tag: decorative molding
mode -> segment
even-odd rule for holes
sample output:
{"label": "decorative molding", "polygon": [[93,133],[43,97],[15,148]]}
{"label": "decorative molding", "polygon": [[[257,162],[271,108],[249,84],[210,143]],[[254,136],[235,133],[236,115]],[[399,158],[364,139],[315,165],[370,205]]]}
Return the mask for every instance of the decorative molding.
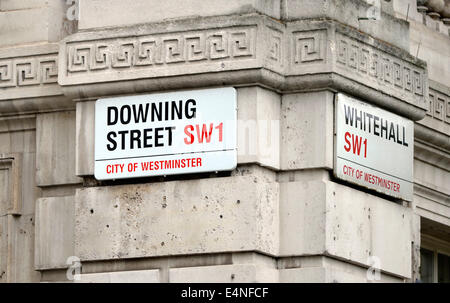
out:
{"label": "decorative molding", "polygon": [[269,68],[282,74],[284,71],[284,63],[285,50],[284,35],[283,31],[277,29],[273,27],[267,26],[266,29],[266,38],[265,36],[266,41],[269,41],[268,45],[269,45],[268,51],[266,55],[266,60],[268,68]]}
{"label": "decorative molding", "polygon": [[60,70],[58,82],[63,87],[65,94],[75,99],[84,99],[113,94],[138,93],[159,90],[221,85],[245,85],[257,83],[284,92],[315,89],[333,89],[347,92],[415,120],[421,119],[425,114],[428,95],[428,79],[425,63],[410,56],[407,52],[384,43],[333,21],[307,21],[289,22],[284,25],[262,16],[244,17],[233,16],[226,20],[209,18],[198,24],[188,23],[184,20],[171,22],[170,32],[165,32],[168,26],[160,23],[139,27],[131,27],[78,33],[68,37],[60,43],[59,66]]}
{"label": "decorative molding", "polygon": [[71,108],[75,107],[73,102],[63,95],[62,89],[58,83],[59,58],[58,57],[59,45],[55,43],[46,43],[44,44],[39,44],[7,48],[0,48],[0,116],[4,116],[20,114],[24,114],[57,110]]}
{"label": "decorative molding", "polygon": [[43,85],[53,83],[57,83],[58,75],[57,53],[52,55],[49,55],[20,58],[0,59],[0,88],[20,87],[34,85]]}
{"label": "decorative molding", "polygon": [[7,186],[5,194],[6,195],[7,203],[6,207],[2,207],[7,212],[1,215],[21,215],[22,205],[21,192],[22,172],[22,155],[19,153],[12,153],[10,154],[0,154],[0,171],[4,171],[6,174]]}
{"label": "decorative molding", "polygon": [[[242,26],[208,30],[203,30],[146,35],[129,38],[112,38],[93,41],[80,41],[68,42],[65,49],[67,65],[63,66],[65,78],[63,82],[70,82],[71,79],[88,75],[115,75],[110,73],[128,74],[132,79],[137,71],[144,71],[153,77],[189,73],[193,68],[195,72],[211,71],[211,63],[218,62],[223,65],[228,61],[236,62],[243,60],[256,59],[256,26]],[[198,65],[206,66],[202,70],[198,70]]]}
{"label": "decorative molding", "polygon": [[446,124],[450,125],[450,96],[440,92],[432,87],[430,87],[429,92],[429,102],[427,110],[427,116],[431,117],[436,120]]}
{"label": "decorative molding", "polygon": [[335,55],[337,67],[344,68],[349,78],[356,79],[370,86],[377,85],[382,89],[386,89],[398,98],[414,100],[414,105],[425,108],[426,106],[426,99],[428,88],[427,82],[428,76],[425,70],[421,67],[373,46],[337,32],[336,37],[337,50]]}
{"label": "decorative molding", "polygon": [[294,64],[298,64],[302,65],[307,64],[314,64],[319,63],[325,60],[326,46],[326,30],[314,30],[312,31],[294,31],[292,34],[292,55],[293,53],[292,62]]}

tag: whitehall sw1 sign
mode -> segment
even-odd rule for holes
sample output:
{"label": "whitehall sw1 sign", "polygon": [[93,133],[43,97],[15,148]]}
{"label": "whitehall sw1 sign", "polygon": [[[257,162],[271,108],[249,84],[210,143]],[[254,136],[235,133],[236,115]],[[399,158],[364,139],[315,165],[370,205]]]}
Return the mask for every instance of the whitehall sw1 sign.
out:
{"label": "whitehall sw1 sign", "polygon": [[111,98],[97,100],[95,107],[95,177],[99,180],[115,179],[188,173],[231,170],[235,168],[237,163],[236,140],[236,90],[232,88],[209,89]]}
{"label": "whitehall sw1 sign", "polygon": [[335,106],[336,123],[335,158],[334,174],[337,178],[369,188],[397,198],[412,201],[413,189],[413,122],[389,112],[341,94],[337,94]]}

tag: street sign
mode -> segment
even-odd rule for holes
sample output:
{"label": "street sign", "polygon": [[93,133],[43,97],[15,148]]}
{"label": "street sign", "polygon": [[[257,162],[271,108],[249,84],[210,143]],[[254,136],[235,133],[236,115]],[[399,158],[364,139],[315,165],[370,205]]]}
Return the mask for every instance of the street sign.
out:
{"label": "street sign", "polygon": [[101,180],[203,172],[233,170],[237,164],[236,139],[236,97],[236,91],[233,87],[212,89],[196,90],[100,99],[96,101],[95,110],[95,178]]}
{"label": "street sign", "polygon": [[413,148],[414,142],[413,138],[414,126],[413,122],[397,115],[352,98],[342,94],[337,94],[335,105],[335,119],[336,123],[335,132],[335,156],[334,175],[338,178],[401,199],[412,201],[413,191]]}

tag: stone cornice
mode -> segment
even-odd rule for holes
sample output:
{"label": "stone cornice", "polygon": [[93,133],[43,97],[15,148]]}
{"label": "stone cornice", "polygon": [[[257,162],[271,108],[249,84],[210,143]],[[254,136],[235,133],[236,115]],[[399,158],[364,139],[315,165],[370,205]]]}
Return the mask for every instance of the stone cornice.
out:
{"label": "stone cornice", "polygon": [[0,116],[19,113],[34,112],[42,110],[66,108],[70,105],[69,99],[65,98],[61,89],[57,82],[58,78],[58,44],[38,44],[33,45],[0,49]]}
{"label": "stone cornice", "polygon": [[427,112],[426,117],[422,120],[418,121],[418,123],[430,128],[442,134],[449,136],[450,134],[450,88],[444,86],[436,82],[430,80],[429,96],[428,101]]}
{"label": "stone cornice", "polygon": [[450,153],[439,149],[433,146],[428,145],[426,142],[416,139],[414,146],[414,157],[422,161],[443,169],[450,172]]}
{"label": "stone cornice", "polygon": [[59,82],[67,95],[74,99],[94,98],[107,95],[140,93],[151,91],[196,87],[227,85],[262,85],[283,93],[325,88],[349,93],[364,98],[368,101],[415,120],[424,118],[428,102],[428,77],[425,63],[412,57],[406,52],[331,20],[310,20],[291,22],[284,24],[263,16],[228,16],[182,20],[116,29],[112,28],[74,34],[61,42],[59,57]]}
{"label": "stone cornice", "polygon": [[433,129],[418,123],[414,123],[414,138],[425,143],[428,145],[431,145],[446,151],[449,152],[450,150],[450,136],[445,134],[440,133]]}

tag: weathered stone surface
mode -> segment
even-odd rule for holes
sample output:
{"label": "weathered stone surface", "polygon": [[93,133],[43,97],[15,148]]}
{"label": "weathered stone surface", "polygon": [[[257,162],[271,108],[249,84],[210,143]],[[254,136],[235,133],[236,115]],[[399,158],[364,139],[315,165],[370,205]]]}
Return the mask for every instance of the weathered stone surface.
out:
{"label": "weathered stone surface", "polygon": [[55,42],[60,40],[66,32],[64,28],[65,7],[66,9],[65,1],[47,1],[37,0],[33,1],[21,0],[15,1],[3,0],[0,9],[0,27],[2,30],[0,33],[0,46],[2,46],[40,42]]}
{"label": "weathered stone surface", "polygon": [[280,0],[228,0],[226,3],[221,0],[208,0],[210,1],[196,0],[186,2],[175,0],[169,0],[162,2],[158,0],[83,0],[80,4],[80,15],[79,28],[84,30],[101,27],[116,26],[123,26],[141,23],[156,22],[173,19],[237,14],[259,13],[267,15],[280,20]]}
{"label": "weathered stone surface", "polygon": [[[203,21],[182,20],[143,25],[118,29],[108,29],[91,32],[81,32],[71,36],[61,43],[59,66],[59,83],[64,87],[65,93],[75,98],[96,97],[107,94],[121,94],[192,87],[216,85],[231,85],[257,83],[287,92],[292,91],[332,88],[346,92],[415,120],[422,118],[427,107],[428,82],[426,64],[410,55],[405,51],[374,39],[349,27],[333,21],[310,20],[289,22],[285,27],[267,17],[254,15],[242,17],[237,16],[202,18],[195,19]],[[172,76],[170,83],[158,79],[168,75]],[[113,84],[106,82],[132,80]],[[211,30],[212,23],[215,29]]]}
{"label": "weathered stone surface", "polygon": [[276,254],[278,249],[278,188],[272,173],[257,170],[254,174],[218,178],[108,187],[85,188],[77,190],[75,214],[75,254],[83,260],[96,260],[168,255],[239,251],[259,251],[269,254]]}
{"label": "weathered stone surface", "polygon": [[75,146],[75,112],[71,111],[69,112],[61,112],[42,114],[37,117],[36,137],[37,142],[36,167],[36,181],[38,186],[44,186],[62,184],[71,184],[82,182],[75,174],[75,156],[74,152]]}
{"label": "weathered stone surface", "polygon": [[293,94],[287,94],[283,95],[281,109],[281,168],[284,170],[295,169],[318,168],[333,169],[333,147],[334,111],[334,94],[328,90],[321,92],[317,92]]}
{"label": "weathered stone surface", "polygon": [[412,213],[411,209],[336,183],[328,181],[311,181],[309,182],[289,182],[280,184],[280,254],[285,256],[296,255],[325,254],[352,261],[367,266],[371,256],[377,257],[380,261],[382,270],[407,278],[411,277],[411,231],[410,222]]}
{"label": "weathered stone surface", "polygon": [[280,169],[280,107],[281,99],[279,95],[266,89],[258,87],[237,88],[238,98],[238,123],[237,127],[238,131],[238,164],[251,163],[256,163],[276,169]]}
{"label": "weathered stone surface", "polygon": [[159,270],[142,270],[140,271],[131,271],[113,272],[101,273],[85,274],[81,274],[80,280],[75,280],[76,283],[156,283],[160,282],[160,277]]}
{"label": "weathered stone surface", "polygon": [[18,217],[8,215],[0,217],[0,252],[1,256],[0,261],[0,282],[35,282],[40,280],[40,273],[34,270],[33,261],[34,231],[34,224],[35,220],[33,215],[25,215]]}
{"label": "weathered stone surface", "polygon": [[87,102],[77,102],[76,107],[76,176],[92,175],[94,174],[95,158],[94,160],[95,132],[95,101],[91,101]]}
{"label": "weathered stone surface", "polygon": [[[308,259],[309,257],[302,257],[300,262],[302,266],[290,268],[280,269],[279,274],[280,278],[280,282],[299,283],[367,283],[377,283],[379,282],[386,283],[404,282],[404,279],[393,276],[380,272],[379,274],[372,271],[368,274],[368,269],[357,265],[326,257],[312,257],[312,258],[316,259],[312,262],[304,262],[304,259]],[[309,263],[304,266],[303,263]]]}
{"label": "weathered stone surface", "polygon": [[22,154],[18,153],[14,153],[12,154],[0,154],[0,188],[2,189],[0,193],[0,216],[9,215],[20,215],[22,212]]}
{"label": "weathered stone surface", "polygon": [[351,26],[372,36],[408,51],[409,49],[409,29],[408,24],[405,20],[393,17],[393,13],[392,4],[387,1],[341,0],[325,0],[321,1],[311,0],[284,0],[281,14],[283,19],[289,21],[293,21],[301,19],[332,19]]}
{"label": "weathered stone surface", "polygon": [[450,87],[448,88],[434,81],[430,81],[429,97],[428,102],[427,113],[426,117],[418,122],[418,123],[427,127],[446,136],[448,141],[450,142]]}
{"label": "weathered stone surface", "polygon": [[0,4],[0,10],[2,11],[6,11],[23,9],[27,9],[40,7],[45,6],[46,1],[44,0],[2,0]]}
{"label": "weathered stone surface", "polygon": [[46,269],[67,268],[66,262],[69,257],[74,255],[74,210],[75,208],[74,197],[54,197],[50,198],[41,198],[36,200],[36,219],[35,260],[34,265],[36,269]]}
{"label": "weathered stone surface", "polygon": [[[426,61],[428,67],[429,79],[448,87],[448,80],[450,76],[450,58],[448,55],[450,52],[450,43],[448,43],[449,38],[448,34],[444,35],[436,31],[436,25],[434,28],[428,27],[420,22],[410,21],[410,51],[412,55]],[[448,33],[448,25],[446,26],[447,30]]]}
{"label": "weathered stone surface", "polygon": [[176,283],[230,283],[232,282],[237,283],[273,283],[278,282],[278,270],[271,268],[267,268],[252,264],[237,264],[235,265],[203,266],[201,267],[175,268],[169,270],[169,282]]}
{"label": "weathered stone surface", "polygon": [[74,104],[62,95],[62,91],[57,82],[58,78],[58,45],[53,43],[46,43],[44,44],[38,44],[25,47],[20,46],[0,48],[0,88],[3,92],[0,95],[0,116],[9,115],[12,113],[21,113],[41,111],[50,109],[73,108]]}
{"label": "weathered stone surface", "polygon": [[[25,117],[21,119],[4,118],[0,119],[0,157],[7,167],[15,166],[18,170],[9,170],[0,172],[4,181],[0,183],[0,191],[3,193],[4,201],[0,207],[0,215],[11,214],[16,214],[29,215],[34,214],[35,194],[36,196],[34,170],[36,158],[35,149],[35,142],[36,138],[34,117]],[[17,195],[15,199],[13,193],[15,190]],[[34,171],[30,174],[30,168]],[[13,188],[17,186],[17,190]]]}

